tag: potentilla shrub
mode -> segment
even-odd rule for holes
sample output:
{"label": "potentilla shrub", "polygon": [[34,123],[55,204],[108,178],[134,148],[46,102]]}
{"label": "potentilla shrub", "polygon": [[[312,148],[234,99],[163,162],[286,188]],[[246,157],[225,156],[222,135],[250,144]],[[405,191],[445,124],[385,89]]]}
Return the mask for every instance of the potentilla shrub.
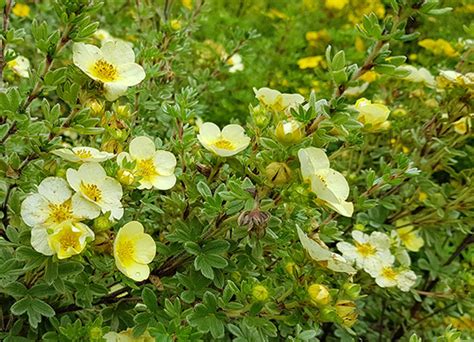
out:
{"label": "potentilla shrub", "polygon": [[[304,1],[297,3],[265,1],[224,8],[222,1],[119,1],[105,2],[82,0],[27,2],[2,0],[3,22],[0,50],[0,140],[0,218],[0,337],[5,341],[278,341],[351,341],[361,340],[459,341],[473,336],[473,210],[471,122],[474,82],[472,41],[455,42],[453,36],[419,38],[414,21],[455,20],[450,9],[432,1],[407,0],[371,1],[364,5],[347,0]],[[259,76],[275,67],[261,59],[254,65],[247,59],[265,45],[269,57],[286,66],[283,42],[264,30],[215,32],[213,36],[201,37],[213,20],[241,20],[242,26],[252,25],[262,13],[268,18],[267,31],[276,20],[289,29],[302,29],[309,50],[325,47],[322,55],[297,56],[294,69],[275,70],[270,81]],[[328,45],[342,21],[355,39],[356,48]],[[327,30],[303,26],[301,9],[318,12]],[[312,92],[284,81],[291,74],[293,84],[312,78]],[[418,63],[415,51],[432,54],[431,64]],[[458,29],[472,39],[473,26]],[[215,108],[233,109],[213,117]],[[243,94],[239,103],[232,104],[237,94]]]}

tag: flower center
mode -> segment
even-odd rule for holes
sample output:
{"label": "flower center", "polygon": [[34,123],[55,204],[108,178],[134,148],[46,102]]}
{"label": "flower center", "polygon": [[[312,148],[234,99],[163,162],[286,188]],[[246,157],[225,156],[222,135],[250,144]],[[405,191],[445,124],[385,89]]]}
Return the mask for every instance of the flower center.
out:
{"label": "flower center", "polygon": [[319,180],[323,183],[323,185],[327,187],[328,186],[326,177],[325,177],[321,175],[317,174],[316,176],[317,176]]}
{"label": "flower center", "polygon": [[95,202],[99,202],[102,198],[102,192],[98,187],[97,185],[93,184],[87,184],[83,182],[81,182],[80,187],[82,194],[91,200]]}
{"label": "flower center", "polygon": [[214,146],[220,149],[229,150],[234,150],[235,148],[234,146],[229,140],[221,138],[222,139],[216,140],[213,144]]}
{"label": "flower center", "polygon": [[78,232],[74,232],[69,228],[64,228],[61,234],[58,238],[58,240],[62,250],[67,250],[70,248],[72,248],[76,250],[80,248],[80,244],[79,239],[82,233]]}
{"label": "flower center", "polygon": [[382,271],[382,276],[387,279],[394,281],[396,280],[397,276],[397,272],[391,267],[384,267]]}
{"label": "flower center", "polygon": [[71,204],[71,202],[72,201],[68,200],[61,204],[49,204],[48,206],[49,210],[49,214],[48,221],[52,223],[53,224],[59,224],[65,221],[73,218]]}
{"label": "flower center", "polygon": [[150,180],[156,176],[158,175],[158,173],[155,167],[153,159],[149,158],[151,159],[138,160],[137,163],[137,175],[141,177],[145,180]]}
{"label": "flower center", "polygon": [[359,254],[365,257],[373,255],[377,252],[376,251],[375,247],[368,243],[360,243],[362,244],[356,243],[356,248]]}
{"label": "flower center", "polygon": [[125,264],[133,262],[133,257],[135,252],[135,248],[133,242],[130,240],[127,240],[119,242],[117,250],[118,257],[120,258],[121,262]]}
{"label": "flower center", "polygon": [[118,79],[118,72],[115,66],[108,62],[103,59],[99,59],[101,60],[96,61],[94,65],[92,66],[91,71],[93,75],[99,79],[104,82],[109,82],[114,81]]}
{"label": "flower center", "polygon": [[82,159],[91,158],[92,156],[91,152],[83,149],[80,149],[75,151],[74,150],[74,154],[78,157]]}

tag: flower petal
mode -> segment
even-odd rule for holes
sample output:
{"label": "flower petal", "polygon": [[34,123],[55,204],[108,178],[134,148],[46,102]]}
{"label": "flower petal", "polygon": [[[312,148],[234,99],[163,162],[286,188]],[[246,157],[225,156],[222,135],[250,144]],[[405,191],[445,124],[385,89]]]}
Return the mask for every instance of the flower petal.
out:
{"label": "flower petal", "polygon": [[152,184],[156,189],[163,190],[168,190],[172,188],[176,183],[176,177],[174,174],[167,176],[162,176],[160,175],[156,177],[155,178],[152,182]]}
{"label": "flower petal", "polygon": [[42,195],[38,194],[32,194],[27,197],[22,203],[21,208],[21,215],[23,220],[27,225],[32,227],[34,226],[43,224],[47,220],[49,216],[49,211],[48,207],[49,203]]}
{"label": "flower petal", "polygon": [[67,183],[64,179],[57,177],[47,177],[42,181],[38,187],[38,192],[46,198],[49,202],[56,204],[61,204],[72,196],[72,192]]}
{"label": "flower petal", "polygon": [[94,203],[91,202],[82,197],[82,195],[78,193],[75,193],[72,198],[72,211],[74,216],[81,219],[94,219],[100,215],[100,207]]}
{"label": "flower petal", "polygon": [[105,60],[114,65],[119,66],[123,64],[131,63],[135,63],[135,54],[131,46],[126,42],[118,40],[109,40],[104,42],[100,50]]}
{"label": "flower petal", "polygon": [[161,150],[157,150],[154,156],[154,164],[157,170],[160,175],[168,176],[173,174],[177,163],[176,158],[171,152]]}
{"label": "flower petal", "polygon": [[327,156],[325,152],[321,149],[313,147],[307,147],[309,148],[300,149],[298,152],[298,156],[300,163],[301,167],[301,171],[303,179],[307,179],[308,178],[315,173],[316,170],[323,169],[328,169],[330,164]]}
{"label": "flower petal", "polygon": [[119,65],[117,69],[118,71],[119,79],[113,83],[118,84],[126,86],[133,86],[138,84],[145,79],[146,75],[143,67],[135,63],[128,63]]}
{"label": "flower petal", "polygon": [[129,148],[130,154],[133,159],[149,159],[155,157],[155,145],[152,139],[145,136],[140,136],[133,139],[130,143]]}
{"label": "flower petal", "polygon": [[103,57],[101,50],[97,47],[93,45],[81,43],[75,43],[73,46],[73,63],[78,67],[91,78],[96,79],[89,71],[91,67],[95,62]]}
{"label": "flower petal", "polygon": [[105,98],[109,101],[114,101],[118,98],[126,94],[128,87],[128,86],[123,84],[111,82],[104,84],[104,88],[105,92],[104,94]]}
{"label": "flower petal", "polygon": [[135,249],[134,260],[139,263],[146,264],[152,262],[156,254],[156,243],[150,235],[146,234],[142,234],[139,238],[135,240]]}
{"label": "flower petal", "polygon": [[48,241],[48,233],[46,229],[41,227],[36,226],[32,228],[31,233],[31,244],[34,249],[38,252],[44,255],[50,256],[54,254],[53,250],[50,247]]}
{"label": "flower petal", "polygon": [[220,128],[215,124],[211,122],[205,122],[200,126],[199,133],[197,137],[201,144],[209,150],[208,145],[219,138],[221,133]]}

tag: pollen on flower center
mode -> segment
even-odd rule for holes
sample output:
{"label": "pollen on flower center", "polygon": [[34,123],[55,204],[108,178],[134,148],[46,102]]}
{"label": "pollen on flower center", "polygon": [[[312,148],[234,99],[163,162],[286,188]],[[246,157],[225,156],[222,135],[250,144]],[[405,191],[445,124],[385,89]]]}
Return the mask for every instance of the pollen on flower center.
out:
{"label": "pollen on flower center", "polygon": [[229,150],[234,150],[235,148],[233,144],[228,140],[221,138],[213,143],[214,146],[220,149]]}
{"label": "pollen on flower center", "polygon": [[65,229],[63,233],[59,236],[58,240],[61,246],[61,249],[66,250],[69,248],[78,249],[80,248],[80,244],[79,240],[81,233],[77,232],[77,233],[69,229]]}
{"label": "pollen on flower center", "polygon": [[365,257],[373,255],[376,253],[376,249],[371,244],[367,243],[360,243],[362,244],[356,243],[356,248],[359,254],[360,254]]}
{"label": "pollen on flower center", "polygon": [[109,82],[114,81],[118,79],[118,72],[115,66],[112,64],[108,62],[103,59],[97,60],[91,69],[91,73],[102,81],[105,82]]}
{"label": "pollen on flower center", "polygon": [[392,280],[396,280],[397,274],[397,272],[392,269],[394,268],[390,267],[384,267],[382,271],[382,276],[387,279]]}
{"label": "pollen on flower center", "polygon": [[95,202],[99,202],[102,198],[102,192],[98,187],[97,185],[93,184],[87,184],[83,182],[81,182],[80,187],[82,194],[91,200]]}
{"label": "pollen on flower center", "polygon": [[322,183],[326,186],[327,186],[327,182],[326,178],[320,175],[317,175],[317,176]]}
{"label": "pollen on flower center", "polygon": [[139,176],[146,180],[149,180],[154,177],[158,175],[153,159],[149,158],[151,159],[146,159],[137,161],[137,172],[138,176]]}
{"label": "pollen on flower center", "polygon": [[79,149],[79,150],[74,151],[74,154],[78,157],[82,159],[90,158],[92,157],[92,153],[89,151],[83,149]]}
{"label": "pollen on flower center", "polygon": [[74,216],[72,214],[71,201],[69,200],[61,204],[49,204],[48,209],[49,207],[49,215],[48,220],[54,224],[58,224],[70,219]]}
{"label": "pollen on flower center", "polygon": [[120,259],[122,263],[126,264],[132,262],[133,262],[133,256],[135,252],[135,248],[133,242],[130,240],[126,240],[118,243],[117,250],[117,254]]}

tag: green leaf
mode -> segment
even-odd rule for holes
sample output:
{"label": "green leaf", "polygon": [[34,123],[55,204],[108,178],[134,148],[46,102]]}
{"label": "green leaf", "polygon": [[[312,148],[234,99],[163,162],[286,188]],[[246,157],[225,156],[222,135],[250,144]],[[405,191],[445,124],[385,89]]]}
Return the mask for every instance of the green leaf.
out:
{"label": "green leaf", "polygon": [[158,303],[156,295],[153,290],[147,287],[145,287],[142,292],[142,296],[143,300],[144,303],[151,312],[156,312],[159,310],[158,305]]}

